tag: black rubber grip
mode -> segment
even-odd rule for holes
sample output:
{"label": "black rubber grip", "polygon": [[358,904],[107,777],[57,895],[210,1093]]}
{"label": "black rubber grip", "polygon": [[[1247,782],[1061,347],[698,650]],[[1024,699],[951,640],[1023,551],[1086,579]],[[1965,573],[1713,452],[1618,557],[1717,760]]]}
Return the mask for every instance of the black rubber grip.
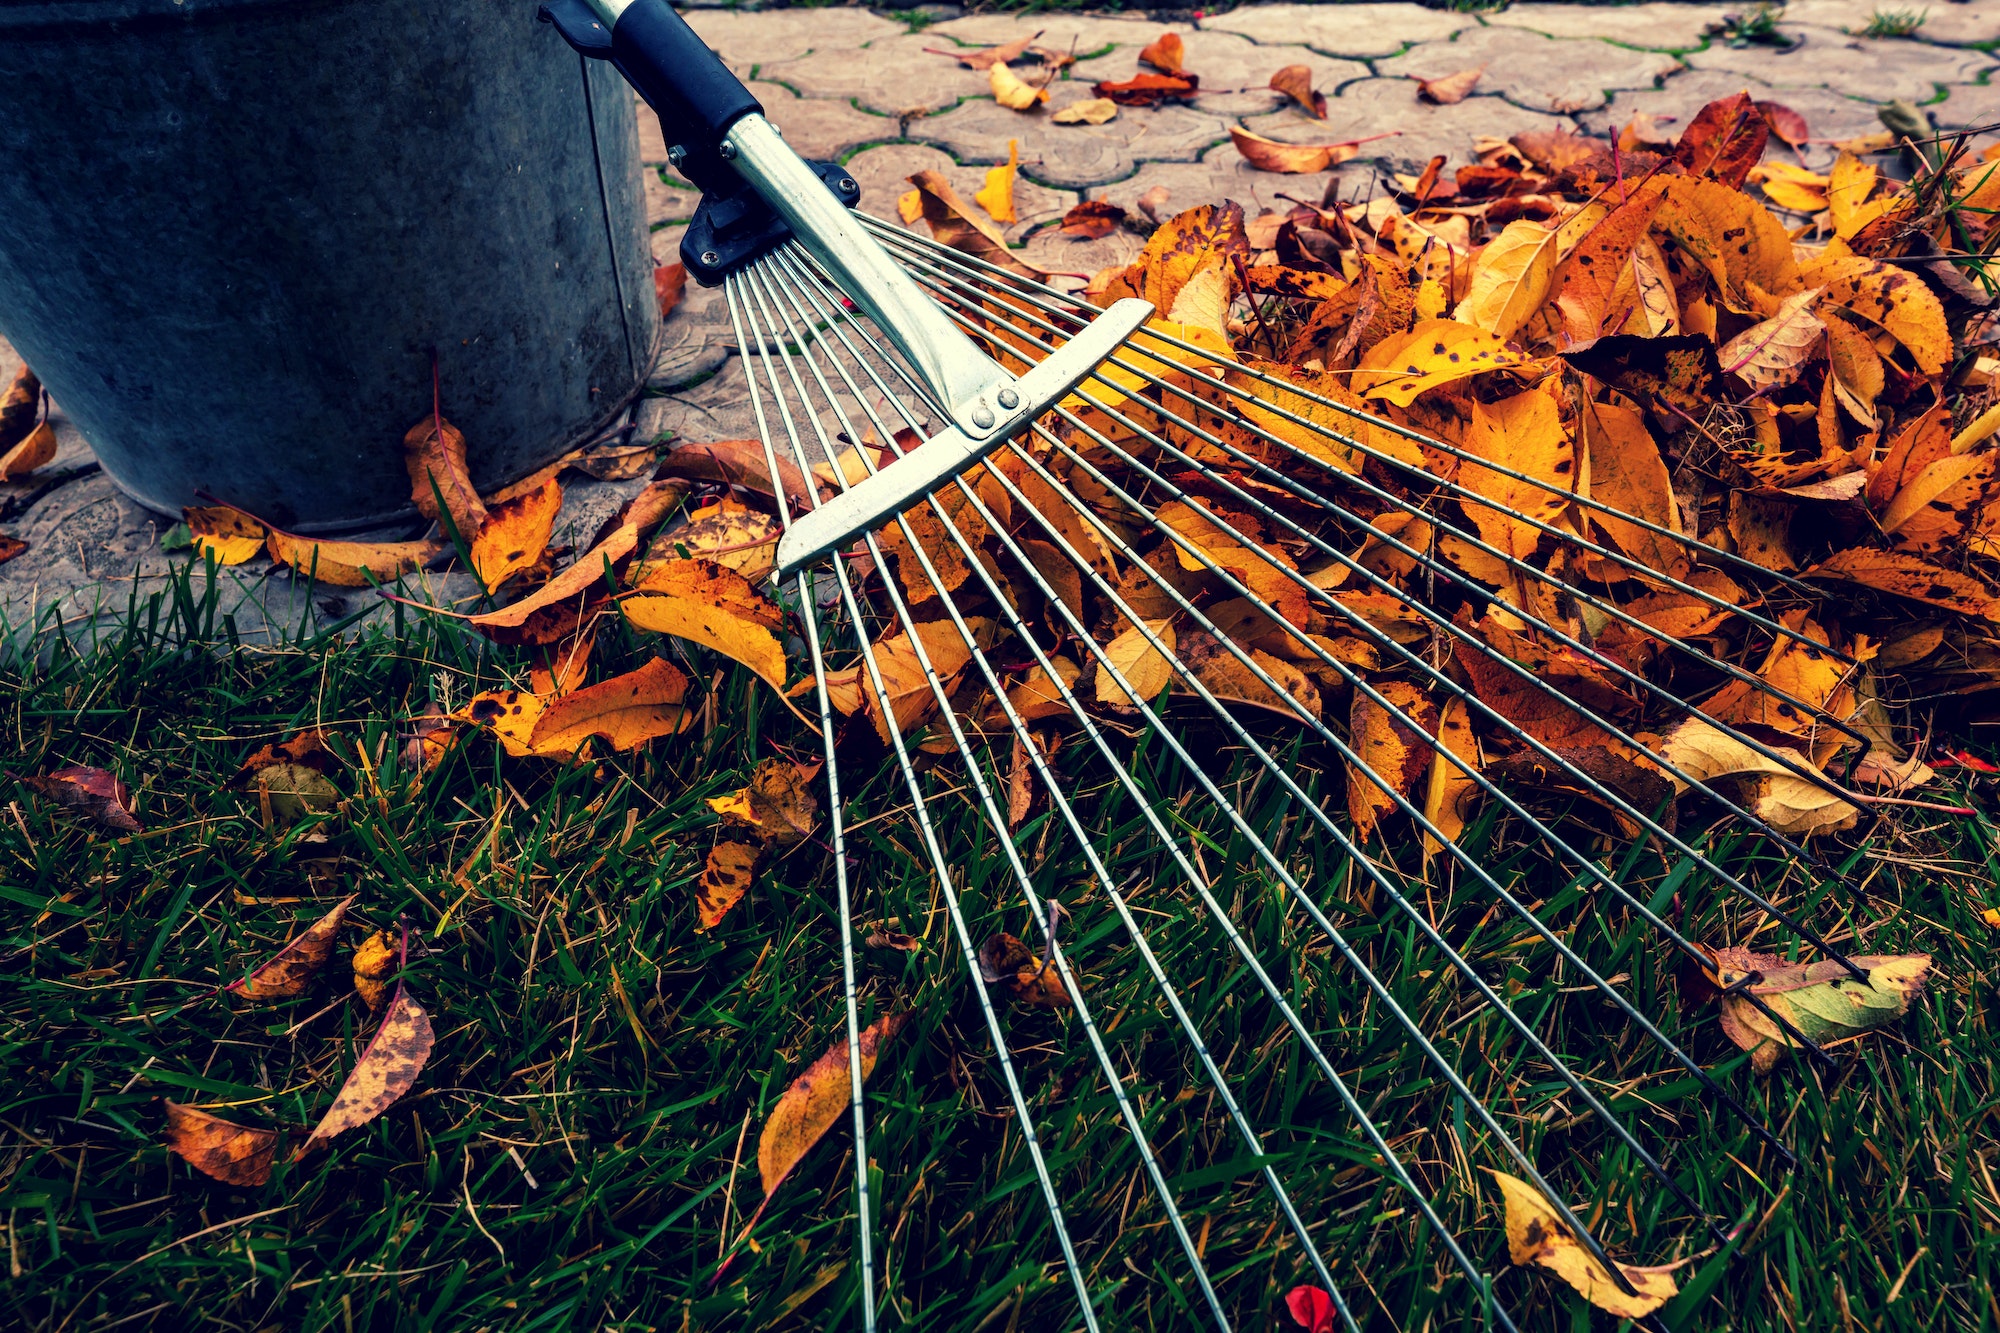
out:
{"label": "black rubber grip", "polygon": [[659,115],[667,143],[685,148],[689,159],[681,168],[698,187],[710,188],[694,174],[715,159],[715,151],[729,127],[745,115],[763,112],[761,104],[665,0],[637,0],[621,14],[612,30],[612,59],[616,66]]}

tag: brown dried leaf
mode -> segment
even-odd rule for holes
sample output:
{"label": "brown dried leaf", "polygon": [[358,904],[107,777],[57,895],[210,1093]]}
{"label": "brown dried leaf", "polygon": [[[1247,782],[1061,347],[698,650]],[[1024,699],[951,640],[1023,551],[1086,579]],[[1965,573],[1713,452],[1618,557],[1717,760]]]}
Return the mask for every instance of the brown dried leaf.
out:
{"label": "brown dried leaf", "polygon": [[1672,159],[1691,175],[1712,179],[1738,190],[1762,156],[1770,133],[1770,124],[1746,91],[1707,104],[1690,122],[1676,146]]}
{"label": "brown dried leaf", "polygon": [[[1360,762],[1347,761],[1347,803],[1359,837],[1368,839],[1383,814],[1396,807],[1391,792],[1407,796],[1432,755],[1431,741],[1358,689],[1350,705],[1349,742]],[[1386,681],[1373,684],[1376,691],[1428,731],[1436,714],[1435,706],[1421,690],[1405,681]]]}
{"label": "brown dried leaf", "polygon": [[25,776],[22,781],[77,815],[91,819],[117,832],[129,834],[142,830],[130,804],[130,793],[123,782],[102,768],[74,766],[59,769],[45,776]]}
{"label": "brown dried leaf", "polygon": [[1243,158],[1258,170],[1287,174],[1305,174],[1323,171],[1334,165],[1350,160],[1358,153],[1359,140],[1317,145],[1291,144],[1269,139],[1233,125],[1228,127],[1231,140]]}
{"label": "brown dried leaf", "polygon": [[10,451],[35,428],[41,396],[41,384],[31,368],[23,363],[0,400],[0,452]]}
{"label": "brown dried leaf", "polygon": [[1326,97],[1312,87],[1312,71],[1310,66],[1298,64],[1283,67],[1271,76],[1268,87],[1289,97],[1308,114],[1322,121],[1327,120]]}
{"label": "brown dried leaf", "polygon": [[1119,206],[1103,200],[1083,201],[1070,209],[1063,217],[1060,230],[1066,235],[1089,239],[1097,239],[1109,234],[1123,224],[1126,219],[1125,211]]}
{"label": "brown dried leaf", "polygon": [[1810,130],[1804,117],[1787,106],[1771,101],[1759,101],[1752,104],[1764,119],[1770,133],[1795,150],[1801,149],[1810,139]]}
{"label": "brown dried leaf", "polygon": [[354,987],[372,1012],[380,1009],[389,995],[390,983],[402,968],[398,940],[385,929],[372,932],[356,949],[351,961]]}
{"label": "brown dried leaf", "polygon": [[917,189],[922,216],[936,241],[1026,277],[1039,279],[1046,276],[1044,272],[1016,256],[1008,247],[1004,237],[986,220],[975,215],[957,195],[942,173],[925,169],[908,178]]}
{"label": "brown dried leaf", "polygon": [[246,1187],[262,1186],[268,1182],[279,1138],[277,1130],[237,1125],[190,1106],[163,1099],[166,1116],[165,1146],[205,1174],[227,1184]]}
{"label": "brown dried leaf", "polygon": [[986,940],[979,952],[979,967],[983,979],[1018,1001],[1036,1008],[1068,1008],[1074,1007],[1057,968],[1051,963],[1046,964],[1021,940],[1007,932],[1001,932]]}
{"label": "brown dried leaf", "polygon": [[1122,82],[1097,82],[1092,89],[1098,97],[1108,99],[1121,106],[1156,106],[1163,102],[1192,100],[1197,94],[1199,81],[1193,74],[1173,75],[1139,73],[1132,79]]}
{"label": "brown dried leaf", "polygon": [[296,937],[276,954],[247,975],[224,988],[250,1001],[288,998],[301,992],[323,967],[331,953],[347,910],[358,895],[351,895],[338,903],[315,923]]}
{"label": "brown dried leaf", "polygon": [[948,55],[957,60],[961,67],[977,70],[986,70],[997,64],[1010,64],[1026,53],[1029,47],[1041,34],[1040,30],[1033,34],[1004,44],[972,50],[943,52],[933,51],[928,53]]}
{"label": "brown dried leaf", "polygon": [[441,522],[437,496],[442,495],[445,509],[461,538],[470,543],[484,526],[487,510],[469,476],[464,434],[435,413],[412,426],[404,437],[405,464],[411,481],[411,499],[422,516]]}
{"label": "brown dried leaf", "polygon": [[1460,102],[1472,92],[1484,73],[1485,65],[1463,70],[1428,80],[1419,80],[1417,92],[1419,99],[1440,105],[1451,105]]}
{"label": "brown dried leaf", "polygon": [[818,802],[810,786],[811,776],[790,760],[769,757],[758,764],[745,788],[725,796],[708,798],[708,804],[729,826],[751,829],[765,844],[780,847],[794,846],[808,837],[817,818]]}

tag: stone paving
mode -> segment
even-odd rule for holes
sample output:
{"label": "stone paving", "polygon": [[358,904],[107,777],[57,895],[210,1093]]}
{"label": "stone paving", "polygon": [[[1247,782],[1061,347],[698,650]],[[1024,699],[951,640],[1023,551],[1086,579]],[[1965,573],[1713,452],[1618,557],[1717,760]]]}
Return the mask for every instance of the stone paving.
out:
{"label": "stone paving", "polygon": [[[1831,160],[1830,142],[1878,130],[1877,107],[1895,98],[1920,104],[1942,129],[2000,123],[2000,0],[1929,0],[1921,26],[1904,38],[1863,36],[1877,12],[1906,9],[1896,0],[1795,0],[1774,11],[1776,44],[1737,44],[1718,34],[1725,16],[1752,6],[1654,1],[1616,6],[1531,2],[1474,14],[1401,3],[1256,4],[1189,21],[1088,14],[964,14],[955,7],[755,9],[689,8],[688,21],[751,86],[790,142],[808,156],[843,160],[864,188],[863,208],[891,220],[912,171],[940,170],[968,200],[1014,138],[1021,149],[1016,222],[1004,230],[1035,264],[1080,274],[1127,259],[1140,243],[1130,232],[1088,242],[1061,236],[1056,222],[1077,201],[1103,198],[1132,210],[1141,194],[1164,187],[1169,210],[1230,198],[1254,212],[1283,206],[1283,196],[1366,195],[1383,170],[1411,171],[1436,154],[1469,161],[1477,137],[1559,127],[1606,135],[1640,111],[1678,125],[1713,98],[1743,90],[1801,112],[1816,139],[1804,156],[1814,166]],[[79,476],[3,526],[32,548],[0,569],[0,626],[20,626],[37,609],[59,604],[70,618],[123,606],[132,590],[157,589],[176,558],[160,551],[159,536],[174,521],[134,505],[102,474]],[[713,440],[752,435],[743,370],[719,294],[693,287],[669,320],[650,395],[637,408],[639,436]],[[1203,91],[1190,105],[1123,110],[1106,125],[1054,125],[1049,113],[1092,96],[1091,82],[1132,77],[1140,48],[1168,29],[1180,34]],[[995,104],[985,73],[961,68],[949,53],[1038,34],[1038,45],[1074,53],[1077,63],[1051,85],[1050,106],[1026,115]],[[1232,123],[1274,139],[1322,143],[1388,133],[1331,176],[1279,176],[1250,170],[1227,139]],[[640,108],[640,128],[654,254],[670,263],[698,197],[666,167],[666,144],[650,111]],[[312,611],[287,576],[233,576],[240,616],[283,628]],[[569,489],[562,527],[582,537],[637,484],[584,483]],[[1271,72],[1305,64],[1329,102],[1326,122],[1311,120],[1266,86]],[[1484,67],[1474,95],[1451,107],[1419,102],[1412,80]],[[57,416],[64,452],[43,475],[89,463],[88,448]],[[359,609],[365,595],[322,593],[321,615]],[[0,341],[0,374],[11,374],[16,358]],[[0,485],[0,503],[33,488]],[[454,584],[428,590],[441,598],[465,594]]]}

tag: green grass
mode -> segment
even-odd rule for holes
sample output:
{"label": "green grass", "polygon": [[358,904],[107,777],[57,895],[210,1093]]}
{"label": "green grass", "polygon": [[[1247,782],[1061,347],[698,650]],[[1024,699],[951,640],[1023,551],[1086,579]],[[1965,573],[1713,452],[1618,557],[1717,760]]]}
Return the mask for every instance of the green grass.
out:
{"label": "green grass", "polygon": [[[697,933],[691,890],[712,832],[704,797],[733,788],[760,757],[817,748],[765,688],[724,672],[708,725],[640,753],[572,767],[509,759],[473,736],[414,791],[397,760],[400,723],[434,698],[456,704],[518,671],[515,654],[418,618],[356,637],[306,631],[279,647],[233,646],[196,575],[91,643],[57,640],[1,669],[13,772],[99,763],[132,784],[147,833],[123,839],[66,822],[27,786],[10,782],[0,829],[0,1052],[5,1323],[31,1329],[855,1328],[851,1146],[838,1128],[788,1182],[719,1284],[716,1262],[758,1203],[757,1127],[785,1086],[844,1026],[827,849],[804,844],[713,934]],[[1477,890],[1397,852],[1412,899],[1607,1097],[1723,1225],[1748,1223],[1732,1250],[1688,1266],[1675,1329],[1993,1329],[1995,1064],[1988,928],[1978,920],[2000,868],[1988,825],[1930,817],[1843,850],[1866,896],[1827,887],[1763,846],[1715,832],[1716,855],[1858,952],[1934,951],[1937,981],[1907,1023],[1836,1050],[1830,1078],[1795,1062],[1754,1077],[1704,1008],[1684,1008],[1669,954],[1645,927],[1489,812],[1466,837],[1492,871],[1797,1149],[1791,1174]],[[898,919],[925,949],[861,958],[861,1021],[896,1007],[914,1015],[873,1076],[869,1107],[885,1326],[964,1332],[1075,1327],[1050,1235],[979,1010],[897,784],[866,753],[865,735],[843,754],[858,919]],[[1283,1025],[1147,840],[1138,813],[1072,743],[1069,770],[1149,935],[1368,1328],[1478,1327],[1478,1293],[1451,1272]],[[1177,820],[1240,925],[1526,1329],[1613,1327],[1543,1272],[1513,1269],[1479,1168],[1502,1158],[1341,962],[1145,734],[1121,758]],[[1618,1255],[1665,1263],[1708,1248],[1704,1234],[1395,916],[1372,914],[1352,869],[1246,770],[1238,800],[1362,954]],[[1020,834],[1042,890],[1060,895],[1085,992],[1237,1328],[1288,1328],[1281,1295],[1308,1271],[1105,901],[1064,841],[1033,821]],[[261,1125],[311,1126],[325,1110],[370,1026],[345,989],[346,947],[303,997],[255,1007],[213,993],[351,891],[360,923],[411,925],[410,986],[434,1017],[437,1048],[416,1090],[377,1121],[251,1191],[218,1185],[159,1148],[163,1096]],[[1016,1009],[1002,1014],[1107,1328],[1194,1329],[1193,1288],[1075,1019]],[[1783,944],[1690,865],[1669,865],[1578,811],[1560,827],[1697,939]],[[341,735],[343,810],[275,834],[231,778],[250,749],[310,724]],[[1033,930],[951,762],[925,773],[974,936]],[[1268,736],[1309,791],[1339,793],[1319,751],[1280,730]],[[612,636],[597,647],[596,672],[635,665],[660,645]],[[1196,749],[1232,759],[1224,737],[1195,732]]]}
{"label": "green grass", "polygon": [[1926,20],[1928,10],[1877,10],[1871,15],[1862,35],[1872,38],[1906,38],[1914,35]]}

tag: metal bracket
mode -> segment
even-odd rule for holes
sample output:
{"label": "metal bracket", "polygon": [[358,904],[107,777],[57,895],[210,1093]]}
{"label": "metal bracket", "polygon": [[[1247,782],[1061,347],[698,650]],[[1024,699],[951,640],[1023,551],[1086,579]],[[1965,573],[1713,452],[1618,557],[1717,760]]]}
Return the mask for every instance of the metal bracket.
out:
{"label": "metal bracket", "polygon": [[[703,195],[679,245],[682,261],[691,277],[704,286],[718,286],[728,274],[780,245],[795,234],[789,222],[749,188],[728,196]],[[862,190],[849,172],[835,162],[808,162],[832,196],[851,209],[858,205]]]}

